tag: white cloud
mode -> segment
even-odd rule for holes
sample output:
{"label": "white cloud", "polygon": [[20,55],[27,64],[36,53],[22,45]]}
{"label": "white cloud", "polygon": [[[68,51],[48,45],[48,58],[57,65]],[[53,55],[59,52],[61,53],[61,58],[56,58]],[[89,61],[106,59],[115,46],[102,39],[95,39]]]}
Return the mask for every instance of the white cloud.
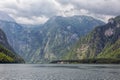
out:
{"label": "white cloud", "polygon": [[21,24],[41,24],[45,23],[48,19],[48,18],[44,16],[40,17],[32,16],[31,18],[23,17],[15,17],[16,22],[20,23]]}
{"label": "white cloud", "polygon": [[119,15],[120,14],[120,10],[119,6],[120,8],[119,2],[120,4],[120,0],[88,0],[90,1],[86,0],[55,0],[57,1],[63,5],[67,5],[70,4],[75,5],[73,6],[77,9],[84,9],[94,13],[102,14],[111,15]]}
{"label": "white cloud", "polygon": [[110,17],[112,17],[116,16],[120,14],[120,4],[119,6],[120,0],[0,0],[0,10],[5,12],[12,16],[18,23],[35,24],[41,24],[47,21],[48,18],[54,16],[58,15],[61,16],[65,16],[82,15],[87,15],[95,17],[101,19],[105,21]]}

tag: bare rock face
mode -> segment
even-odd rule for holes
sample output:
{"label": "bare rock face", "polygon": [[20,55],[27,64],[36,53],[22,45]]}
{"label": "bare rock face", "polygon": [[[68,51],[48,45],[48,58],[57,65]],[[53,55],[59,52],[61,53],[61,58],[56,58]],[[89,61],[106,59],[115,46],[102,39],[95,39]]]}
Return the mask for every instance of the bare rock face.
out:
{"label": "bare rock face", "polygon": [[37,25],[37,27],[24,27],[24,25],[21,26],[20,24],[2,21],[0,21],[0,26],[5,32],[8,38],[9,42],[16,52],[20,55],[28,62],[35,62],[33,63],[47,61],[55,59],[61,59],[62,55],[63,57],[66,53],[74,43],[79,40],[79,37],[83,36],[89,32],[95,27],[99,25],[103,24],[105,23],[101,21],[93,18],[89,16],[80,16],[66,17],[57,16],[50,18],[45,24],[41,25]]}
{"label": "bare rock face", "polygon": [[73,50],[72,48],[68,53],[66,58],[65,56],[65,59],[73,59],[73,58],[77,59],[75,58],[79,59],[94,58],[120,58],[120,16],[117,16],[117,17],[109,19],[108,23],[107,24],[96,27],[93,31],[84,37],[79,39],[78,44],[77,42],[76,46],[73,46]]}
{"label": "bare rock face", "polygon": [[119,28],[120,28],[120,23],[118,23],[116,27]]}
{"label": "bare rock face", "polygon": [[115,31],[111,28],[107,29],[105,32],[105,36],[112,36],[114,32]]}

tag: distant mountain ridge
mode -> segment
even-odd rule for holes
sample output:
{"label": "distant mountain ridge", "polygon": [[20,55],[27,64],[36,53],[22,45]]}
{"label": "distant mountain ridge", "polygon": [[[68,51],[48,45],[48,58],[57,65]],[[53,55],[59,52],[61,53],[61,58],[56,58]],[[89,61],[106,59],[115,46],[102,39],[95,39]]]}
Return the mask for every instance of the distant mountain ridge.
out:
{"label": "distant mountain ridge", "polygon": [[117,17],[109,19],[108,23],[104,25],[96,27],[93,31],[86,36],[80,39],[78,43],[77,41],[77,44],[73,46],[73,47],[64,58],[65,59],[81,59],[96,58],[108,58],[112,59],[116,58],[114,59],[118,58],[119,60],[120,56],[120,16],[117,16]]}
{"label": "distant mountain ridge", "polygon": [[4,31],[6,34],[8,38],[8,40],[10,44],[14,49],[20,55],[28,62],[38,63],[39,62],[45,62],[50,61],[56,59],[61,59],[64,55],[77,40],[78,42],[79,37],[83,36],[89,32],[95,27],[99,25],[104,24],[104,22],[100,21],[88,16],[80,16],[66,17],[57,16],[50,18],[45,24],[38,26],[38,25],[34,27],[28,27],[22,26],[19,24],[14,22],[10,22],[0,21],[0,26]]}

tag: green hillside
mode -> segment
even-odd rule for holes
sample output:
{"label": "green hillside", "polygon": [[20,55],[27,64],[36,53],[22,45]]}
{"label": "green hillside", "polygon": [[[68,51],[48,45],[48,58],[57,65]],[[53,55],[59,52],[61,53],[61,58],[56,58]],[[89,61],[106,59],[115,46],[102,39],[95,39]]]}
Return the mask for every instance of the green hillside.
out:
{"label": "green hillside", "polygon": [[117,17],[110,19],[109,20],[107,24],[105,25],[99,26],[94,29],[94,30],[84,37],[79,40],[72,48],[68,53],[68,54],[63,57],[63,59],[88,59],[101,58],[116,59],[120,59],[120,16],[117,16]]}
{"label": "green hillside", "polygon": [[4,33],[0,28],[0,63],[24,63],[24,61],[20,56],[16,54],[12,48],[7,41],[6,35]]}
{"label": "green hillside", "polygon": [[[55,17],[51,17],[47,22],[42,25],[36,25],[32,27],[25,27],[31,25],[22,25],[12,22],[6,22],[0,21],[0,26],[5,32],[8,38],[8,40],[11,46],[14,48],[15,52],[20,53],[18,54],[24,58],[26,62],[33,63],[50,62],[48,61],[54,60],[61,59],[62,55],[63,57],[66,53],[75,42],[79,40],[79,37],[86,35],[89,32],[96,26],[100,25],[105,23],[101,21],[89,16],[74,16],[70,17],[54,16]],[[11,28],[8,28],[9,27]]]}

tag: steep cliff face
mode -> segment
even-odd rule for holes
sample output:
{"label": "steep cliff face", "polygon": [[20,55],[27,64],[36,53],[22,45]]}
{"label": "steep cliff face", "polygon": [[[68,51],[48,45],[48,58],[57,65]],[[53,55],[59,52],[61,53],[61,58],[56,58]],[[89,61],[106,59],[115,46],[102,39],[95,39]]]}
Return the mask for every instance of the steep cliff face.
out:
{"label": "steep cliff face", "polygon": [[45,62],[56,59],[61,59],[64,55],[77,40],[78,42],[79,37],[83,36],[89,32],[95,27],[101,24],[105,24],[101,21],[100,21],[88,16],[80,16],[66,17],[57,16],[50,18],[45,24],[37,26],[31,27],[26,27],[23,24],[21,27],[21,25],[14,22],[4,21],[0,21],[0,26],[4,31],[6,34],[8,38],[8,40],[11,46],[14,48],[15,52],[19,53],[27,62],[35,62],[33,63],[40,62]]}
{"label": "steep cliff face", "polygon": [[[34,55],[32,56],[32,60],[35,62],[48,61],[52,60],[61,59],[66,53],[75,42],[78,41],[79,37],[83,36],[92,30],[94,27],[104,23],[91,17],[87,16],[79,16],[67,17],[55,16],[57,17],[53,17],[46,22],[43,26],[43,28],[37,33],[40,34],[41,34],[43,39],[41,44],[42,44],[36,51]],[[36,53],[37,55],[37,56],[35,55]],[[38,37],[40,36],[35,36]]]}
{"label": "steep cliff face", "polygon": [[16,54],[9,44],[5,35],[3,31],[0,29],[0,63],[24,63],[24,61],[21,57]]}
{"label": "steep cliff face", "polygon": [[41,30],[41,26],[37,27],[39,26],[35,27],[37,26],[33,27],[26,27],[22,26],[19,24],[15,22],[1,21],[0,22],[0,28],[2,28],[6,34],[8,39],[9,44],[12,46],[16,53],[23,57],[25,60],[25,61],[29,62],[37,49],[39,48],[41,44],[43,39],[41,33],[38,32]]}
{"label": "steep cliff face", "polygon": [[81,38],[77,44],[72,48],[67,55],[67,56],[64,57],[64,59],[79,59],[94,58],[120,58],[120,16],[117,16],[117,17],[110,19],[109,20],[107,24],[105,25],[100,26],[95,28],[93,31],[83,38]]}

